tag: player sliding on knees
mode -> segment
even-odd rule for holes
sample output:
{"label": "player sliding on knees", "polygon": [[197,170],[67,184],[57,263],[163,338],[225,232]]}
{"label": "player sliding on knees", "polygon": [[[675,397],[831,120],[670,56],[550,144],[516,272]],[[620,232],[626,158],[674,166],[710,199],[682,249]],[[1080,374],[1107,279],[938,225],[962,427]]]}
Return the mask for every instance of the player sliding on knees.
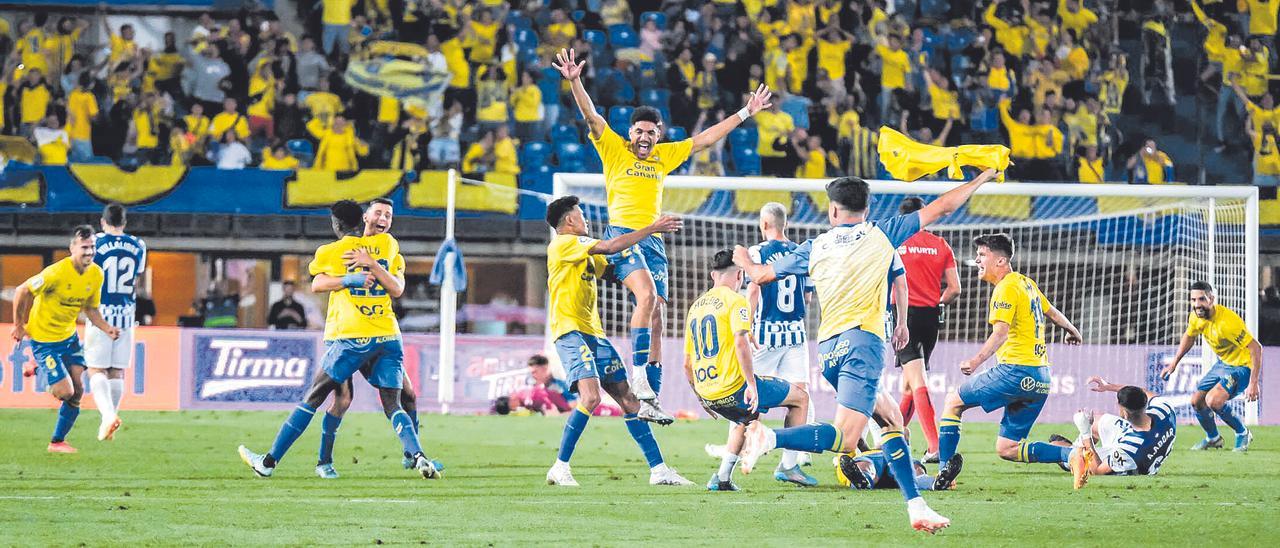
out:
{"label": "player sliding on knees", "polygon": [[260,476],[269,478],[278,462],[308,426],[318,407],[358,370],[368,366],[367,381],[378,389],[384,412],[392,424],[405,452],[412,456],[414,469],[425,478],[432,479],[439,475],[436,465],[423,454],[412,420],[400,405],[403,371],[403,352],[398,324],[391,308],[391,299],[402,295],[404,287],[404,259],[394,238],[385,233],[363,237],[362,209],[354,201],[344,200],[331,207],[333,229],[339,240],[319,247],[308,269],[313,276],[312,291],[330,293],[325,330],[326,351],[321,365],[304,399],[283,424],[270,451],[264,455],[255,454],[242,445],[239,449],[240,458]]}
{"label": "player sliding on knees", "polygon": [[1257,401],[1260,395],[1260,376],[1262,365],[1262,348],[1239,315],[1227,307],[1217,304],[1213,288],[1208,282],[1198,281],[1191,285],[1190,294],[1192,309],[1187,326],[1174,359],[1161,373],[1166,380],[1176,371],[1182,359],[1194,345],[1197,338],[1202,336],[1217,359],[1211,369],[1201,378],[1191,399],[1199,423],[1206,432],[1206,437],[1193,446],[1192,451],[1223,447],[1223,443],[1215,422],[1214,414],[1235,432],[1234,452],[1246,452],[1252,439],[1252,433],[1245,427],[1228,402],[1243,393],[1247,402]]}
{"label": "player sliding on knees", "polygon": [[70,256],[49,266],[17,287],[14,294],[12,339],[18,343],[29,336],[35,365],[34,370],[24,370],[24,376],[32,376],[37,369],[45,378],[49,393],[62,402],[58,411],[54,431],[46,450],[52,453],[76,453],[76,449],[65,441],[79,414],[81,399],[84,393],[82,377],[85,370],[84,354],[76,329],[76,319],[82,311],[91,325],[112,341],[120,337],[120,331],[105,320],[99,311],[101,290],[104,278],[102,269],[93,262],[95,252],[93,227],[83,224],[73,229],[69,246]]}
{"label": "player sliding on knees", "polygon": [[[771,106],[769,89],[762,85],[750,95],[745,106],[735,114],[692,137],[676,143],[659,143],[664,130],[660,112],[653,107],[643,106],[636,108],[631,118],[627,140],[616,134],[597,111],[580,78],[586,61],[577,61],[575,50],[560,50],[554,66],[570,84],[572,95],[589,128],[590,139],[602,159],[607,199],[609,223],[605,228],[604,237],[611,238],[636,231],[656,221],[660,215],[665,177],[695,153],[711,147],[756,113]],[[640,419],[668,425],[674,419],[660,409],[657,400],[662,380],[661,347],[668,294],[668,261],[663,239],[653,234],[615,253],[608,258],[614,277],[624,285],[633,298],[634,306],[630,323],[632,350],[631,386],[642,403]]]}
{"label": "player sliding on knees", "polygon": [[[748,472],[760,455],[776,447],[811,452],[853,452],[873,413],[884,428],[881,448],[888,454],[893,475],[900,478],[914,477],[909,447],[902,433],[901,414],[892,398],[878,390],[884,361],[884,318],[888,288],[888,274],[897,247],[917,231],[960,208],[977,189],[996,175],[996,170],[987,170],[970,182],[957,186],[920,210],[880,221],[867,220],[870,191],[868,183],[855,177],[838,178],[827,185],[828,215],[832,228],[770,264],[752,262],[746,247],[735,247],[734,259],[754,283],[765,284],[788,275],[806,273],[813,281],[820,308],[819,349],[824,376],[835,389],[838,406],[834,422],[800,426],[773,431],[755,422],[749,430],[742,454],[743,472]],[[951,521],[933,511],[921,496],[913,481],[897,482],[907,502],[910,524],[916,529],[932,533],[949,525]]]}
{"label": "player sliding on knees", "polygon": [[677,231],[683,224],[676,216],[662,216],[649,225],[602,241],[589,237],[589,228],[576,196],[565,196],[548,203],[546,221],[556,232],[547,249],[548,289],[551,334],[558,355],[567,373],[571,389],[579,394],[578,406],[569,414],[562,436],[557,459],[546,475],[547,484],[574,487],[579,486],[571,472],[569,461],[592,413],[600,403],[602,389],[610,395],[623,410],[627,429],[643,453],[650,468],[650,485],[693,485],[666,465],[650,426],[639,418],[641,403],[628,384],[626,370],[615,350],[606,338],[597,308],[596,282],[607,266],[606,256],[619,252],[654,234]]}
{"label": "player sliding on knees", "polygon": [[[974,239],[979,279],[995,286],[990,301],[988,319],[993,331],[976,355],[959,363],[963,375],[972,375],[979,366],[994,354],[998,363],[969,380],[948,395],[939,427],[939,457],[943,462],[955,453],[960,440],[961,415],[967,410],[979,406],[986,412],[1005,409],[994,449],[1002,459],[1017,462],[1061,463],[1066,461],[1066,453],[1049,443],[1026,440],[1047,399],[1051,382],[1046,340],[1046,319],[1067,331],[1066,344],[1077,345],[1082,342],[1081,334],[1068,318],[1049,302],[1032,279],[1013,270],[1014,241],[1006,234],[987,234]],[[946,489],[952,486],[939,482],[934,489]]]}
{"label": "player sliding on knees", "polygon": [[[786,426],[797,426],[805,423],[809,406],[809,397],[805,390],[779,378],[754,375],[750,336],[751,316],[747,299],[738,293],[743,283],[743,270],[733,263],[733,251],[726,249],[717,252],[712,259],[710,276],[714,283],[713,287],[694,301],[687,315],[684,368],[689,382],[704,408],[714,417],[721,416],[732,422],[725,452],[718,472],[712,476],[707,485],[709,491],[737,491],[737,486],[732,481],[732,474],[745,438],[746,425],[759,419],[759,413],[778,407],[787,407]],[[789,462],[784,461],[775,473],[776,479],[804,486],[817,485],[818,481],[802,471],[792,455]]]}
{"label": "player sliding on knees", "polygon": [[1141,388],[1110,383],[1098,376],[1092,376],[1087,381],[1094,392],[1113,392],[1117,394],[1118,414],[1104,414],[1095,418],[1092,411],[1080,410],[1073,419],[1081,435],[1074,444],[1064,437],[1055,435],[1050,442],[1069,452],[1069,470],[1073,473],[1075,490],[1083,487],[1090,475],[1155,475],[1173,447],[1176,437],[1176,414],[1169,400]]}

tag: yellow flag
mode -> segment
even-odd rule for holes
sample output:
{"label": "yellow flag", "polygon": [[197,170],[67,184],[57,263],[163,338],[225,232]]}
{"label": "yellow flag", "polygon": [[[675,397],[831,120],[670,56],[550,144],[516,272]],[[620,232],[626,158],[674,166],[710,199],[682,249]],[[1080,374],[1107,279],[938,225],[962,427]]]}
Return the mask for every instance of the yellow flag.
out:
{"label": "yellow flag", "polygon": [[879,131],[878,152],[881,161],[894,178],[905,181],[912,181],[932,174],[946,168],[951,179],[963,179],[962,165],[984,169],[993,168],[1003,172],[1009,165],[1010,148],[1000,145],[964,145],[957,147],[943,147],[919,143],[899,132],[887,127],[881,127]]}

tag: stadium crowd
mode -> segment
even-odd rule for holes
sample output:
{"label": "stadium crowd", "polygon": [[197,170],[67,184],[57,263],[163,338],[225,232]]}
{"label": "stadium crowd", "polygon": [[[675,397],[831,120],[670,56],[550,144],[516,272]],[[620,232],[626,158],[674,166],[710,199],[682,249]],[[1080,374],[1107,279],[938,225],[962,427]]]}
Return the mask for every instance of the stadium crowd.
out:
{"label": "stadium crowd", "polygon": [[[886,124],[932,144],[1006,142],[1016,163],[1010,177],[1025,180],[1169,182],[1174,161],[1152,141],[1122,148],[1112,119],[1121,112],[1133,71],[1118,44],[1121,21],[1140,22],[1144,42],[1138,95],[1145,105],[1173,104],[1172,58],[1167,25],[1178,18],[1204,23],[1203,80],[1219,88],[1213,127],[1224,147],[1233,131],[1228,111],[1237,110],[1255,147],[1255,182],[1273,185],[1280,181],[1276,107],[1268,89],[1278,2],[1274,0],[1171,4],[1164,1],[998,0],[971,3],[936,0],[717,0],[701,3],[672,0],[423,0],[317,0],[302,3],[303,33],[289,32],[271,12],[242,12],[228,19],[205,14],[188,36],[165,35],[163,44],[141,45],[129,24],[108,29],[105,17],[60,16],[41,12],[3,26],[5,132],[32,140],[44,164],[91,161],[293,169],[301,165],[339,171],[366,168],[427,169],[457,166],[467,173],[510,173],[555,162],[562,171],[591,171],[599,166],[550,61],[555,50],[571,47],[588,60],[588,86],[615,130],[624,131],[631,107],[643,103],[663,110],[671,140],[692,134],[740,106],[743,94],[763,82],[776,92],[774,105],[718,148],[700,153],[686,168],[690,173],[819,177],[846,174],[878,176],[873,129]],[[414,44],[414,60],[443,90],[423,105],[354,89],[343,75],[375,40]],[[106,39],[90,44],[83,35],[96,24]]]}

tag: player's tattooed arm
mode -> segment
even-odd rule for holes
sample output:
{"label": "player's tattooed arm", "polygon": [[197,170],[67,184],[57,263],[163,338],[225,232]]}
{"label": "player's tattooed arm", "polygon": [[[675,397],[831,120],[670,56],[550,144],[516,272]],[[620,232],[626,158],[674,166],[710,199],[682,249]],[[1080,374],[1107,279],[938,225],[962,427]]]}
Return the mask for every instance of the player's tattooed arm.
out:
{"label": "player's tattooed arm", "polygon": [[590,254],[600,254],[611,255],[630,248],[651,235],[659,233],[670,233],[675,232],[682,228],[683,222],[679,217],[671,215],[664,215],[652,224],[641,229],[624,234],[611,239],[598,241],[589,251]]}
{"label": "player's tattooed arm", "polygon": [[963,374],[970,375],[984,362],[993,355],[996,350],[1005,343],[1008,339],[1010,328],[1010,324],[1000,321],[996,321],[993,325],[992,333],[985,342],[976,355],[971,358],[960,363],[960,369]]}
{"label": "player's tattooed arm", "polygon": [[772,94],[766,85],[760,84],[757,89],[748,96],[746,105],[735,114],[725,118],[715,125],[700,132],[692,138],[692,152],[697,152],[711,147],[728,136],[731,131],[763,109],[770,108]]}
{"label": "player's tattooed arm", "polygon": [[759,285],[770,283],[776,280],[777,276],[771,264],[761,264],[754,262],[750,256],[749,250],[743,246],[739,245],[734,248],[733,258],[734,264],[743,269],[748,279],[753,283]]}
{"label": "player's tattooed arm", "polygon": [[994,169],[988,168],[969,182],[956,187],[943,194],[919,211],[920,227],[923,228],[956,211],[967,202],[970,197],[984,184],[994,178],[999,172]]}
{"label": "player's tattooed arm", "polygon": [[1065,342],[1070,345],[1080,345],[1083,341],[1082,334],[1066,316],[1054,306],[1050,306],[1046,312],[1046,315],[1052,322],[1068,332]]}

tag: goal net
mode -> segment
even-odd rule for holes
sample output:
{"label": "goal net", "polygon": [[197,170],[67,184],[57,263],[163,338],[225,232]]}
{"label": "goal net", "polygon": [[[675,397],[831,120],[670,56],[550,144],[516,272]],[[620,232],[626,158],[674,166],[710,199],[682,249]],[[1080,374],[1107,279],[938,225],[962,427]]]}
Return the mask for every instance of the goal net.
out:
{"label": "goal net", "polygon": [[[1189,315],[1188,286],[1198,279],[1213,283],[1220,303],[1242,314],[1256,335],[1257,281],[1257,233],[1256,190],[1251,187],[1210,187],[989,183],[960,210],[928,229],[948,240],[957,258],[963,292],[950,307],[929,370],[930,387],[936,396],[964,381],[955,364],[973,355],[991,330],[985,318],[992,287],[976,278],[972,240],[980,234],[1002,232],[1014,237],[1016,252],[1014,268],[1035,280],[1048,298],[1080,328],[1086,343],[1078,348],[1062,344],[1065,331],[1049,328],[1054,381],[1043,418],[1063,422],[1080,406],[1114,412],[1114,395],[1091,393],[1085,380],[1096,374],[1112,382],[1132,384],[1178,399],[1184,419],[1192,416],[1185,404],[1199,379],[1214,362],[1211,352],[1198,345],[1174,377],[1164,382],[1157,373],[1171,360]],[[828,229],[825,180],[668,177],[662,210],[683,216],[684,230],[664,237],[670,266],[670,297],[665,326],[663,363],[680,364],[685,310],[710,284],[706,264],[718,248],[759,243],[758,212],[766,202],[780,202],[790,211],[788,236],[799,243]],[[871,181],[870,220],[892,217],[904,197],[919,196],[929,202],[956,183]],[[556,174],[555,194],[578,194],[597,238],[608,222],[601,174]],[[632,305],[620,284],[601,284],[600,305],[606,329],[616,346],[625,346]],[[897,395],[897,370],[888,364],[881,385]],[[1257,406],[1234,401],[1252,422],[1257,420]],[[821,303],[809,319],[813,335]],[[667,371],[677,379],[684,373],[677,367]],[[813,352],[813,381],[820,375]],[[820,380],[814,390],[831,390]]]}

